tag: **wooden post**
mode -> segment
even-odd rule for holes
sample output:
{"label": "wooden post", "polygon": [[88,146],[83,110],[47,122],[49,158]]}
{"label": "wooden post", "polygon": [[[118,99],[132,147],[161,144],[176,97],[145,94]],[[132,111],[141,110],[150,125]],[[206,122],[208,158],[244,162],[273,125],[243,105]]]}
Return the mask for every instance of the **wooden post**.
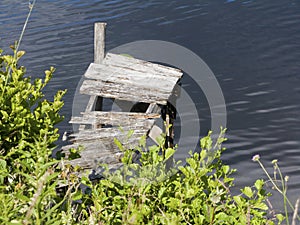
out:
{"label": "wooden post", "polygon": [[[91,112],[93,109],[94,104],[97,97],[98,96],[91,96],[87,105],[86,108],[85,112]],[[79,131],[84,130],[86,127],[86,125],[80,125],[79,127]]]}
{"label": "wooden post", "polygon": [[176,118],[176,101],[178,97],[179,99],[181,88],[180,89],[181,84],[179,80],[175,86],[172,93],[166,106],[166,123],[167,125],[171,125],[170,129],[166,130],[167,141],[167,145],[165,146],[173,148],[174,146],[174,122]]}
{"label": "wooden post", "polygon": [[[174,115],[176,115],[176,111],[175,107],[171,107],[173,106],[168,102],[167,101],[167,105],[164,106],[162,112],[162,117],[165,123],[165,132],[166,136],[165,143],[165,148],[173,148],[174,146],[174,141],[173,143],[174,135],[174,119],[175,119]],[[166,160],[166,167],[167,171],[171,168],[173,167],[173,156]]]}
{"label": "wooden post", "polygon": [[[172,95],[170,97],[168,103],[167,101],[167,105],[164,106],[162,113],[162,117],[165,122],[166,126],[165,129],[166,137],[165,144],[165,148],[173,148],[174,146],[174,122],[176,118],[176,100],[178,96],[178,86],[174,86],[176,87],[173,91]],[[174,166],[173,163],[173,156],[166,161],[166,169],[168,170]]]}
{"label": "wooden post", "polygon": [[165,144],[166,148],[173,148],[174,146],[174,122],[176,115],[176,109],[173,105],[168,102],[166,106],[166,115],[165,119],[166,125],[166,142]]}
{"label": "wooden post", "polygon": [[[94,26],[94,63],[100,64],[102,63],[105,56],[105,31],[106,23],[95,23]],[[98,96],[91,96],[87,105],[85,112],[90,112],[94,109],[96,111],[100,111],[102,110],[102,106],[103,98]],[[78,130],[84,130],[86,127],[86,125],[80,125]],[[94,129],[98,129],[96,125],[92,125],[93,130]]]}
{"label": "wooden post", "polygon": [[105,56],[105,33],[106,23],[95,23],[94,28],[94,63],[101,64]]}
{"label": "wooden post", "polygon": [[[105,56],[105,33],[106,23],[101,23],[99,22],[94,24],[94,63],[99,64],[101,64],[102,63]],[[98,96],[95,105],[95,111],[101,111],[102,109],[103,98]]]}

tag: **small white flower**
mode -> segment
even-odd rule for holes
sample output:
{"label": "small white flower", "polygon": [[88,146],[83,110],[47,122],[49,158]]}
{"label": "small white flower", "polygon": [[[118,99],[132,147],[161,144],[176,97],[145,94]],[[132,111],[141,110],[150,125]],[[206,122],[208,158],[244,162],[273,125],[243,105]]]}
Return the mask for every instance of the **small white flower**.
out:
{"label": "small white flower", "polygon": [[286,181],[284,182],[288,182],[289,178],[289,176],[285,176],[284,180]]}
{"label": "small white flower", "polygon": [[276,164],[278,161],[279,160],[276,159],[272,160],[272,164]]}
{"label": "small white flower", "polygon": [[257,161],[260,159],[260,156],[261,155],[257,154],[252,157],[252,161],[256,162]]}
{"label": "small white flower", "polygon": [[62,141],[66,141],[67,139],[67,132],[65,131],[62,137]]}

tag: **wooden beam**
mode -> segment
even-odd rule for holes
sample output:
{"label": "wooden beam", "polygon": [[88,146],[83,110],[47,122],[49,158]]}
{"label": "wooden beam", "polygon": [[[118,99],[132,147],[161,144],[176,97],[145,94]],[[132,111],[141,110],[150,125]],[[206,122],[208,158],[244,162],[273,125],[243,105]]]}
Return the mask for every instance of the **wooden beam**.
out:
{"label": "wooden beam", "polygon": [[149,104],[149,105],[146,111],[146,114],[150,114],[152,113],[159,114],[161,113],[161,109],[160,108],[157,104],[153,103]]}
{"label": "wooden beam", "polygon": [[115,66],[125,68],[135,68],[135,70],[144,73],[149,73],[156,74],[170,78],[177,78],[177,79],[181,78],[183,74],[181,70],[175,68],[169,67],[154,63],[130,57],[125,56],[123,55],[110,53],[108,52],[105,57],[103,64],[110,66]]}
{"label": "wooden beam", "polygon": [[[99,64],[100,64],[103,62],[105,55],[105,33],[106,23],[95,23],[94,26],[94,63]],[[98,96],[95,103],[95,110],[98,111],[102,111],[103,99],[102,97]],[[98,128],[94,126],[93,129],[94,129]]]}
{"label": "wooden beam", "polygon": [[94,62],[98,64],[101,64],[105,56],[105,31],[106,23],[100,23],[100,22],[94,24]]}
{"label": "wooden beam", "polygon": [[[90,96],[90,98],[88,104],[87,104],[85,112],[91,112],[93,109],[94,104],[96,100],[97,96]],[[84,130],[86,126],[82,124],[79,126],[79,131]]]}
{"label": "wooden beam", "polygon": [[135,124],[149,120],[154,120],[152,119],[160,118],[160,114],[154,113],[145,114],[145,113],[122,112],[108,112],[98,111],[94,111],[92,112],[85,112],[82,117],[72,117],[70,123],[81,124],[91,124],[97,126],[101,125],[101,124],[117,126],[123,126],[128,125]]}
{"label": "wooden beam", "polygon": [[[151,129],[148,134],[148,138],[149,136],[156,144],[160,144],[157,141],[157,139],[163,132],[161,128],[156,125],[154,125]],[[159,113],[159,114],[161,113],[161,109],[157,104],[153,103],[151,103],[148,108],[146,112],[147,114],[154,113]]]}
{"label": "wooden beam", "polygon": [[141,102],[148,103],[155,103],[165,105],[171,94],[169,91],[158,90],[154,90],[147,88],[140,87],[127,84],[118,83],[118,81],[113,82],[109,82],[98,80],[85,80],[80,88],[80,93],[83,94],[100,96],[108,98],[112,98],[121,100]]}

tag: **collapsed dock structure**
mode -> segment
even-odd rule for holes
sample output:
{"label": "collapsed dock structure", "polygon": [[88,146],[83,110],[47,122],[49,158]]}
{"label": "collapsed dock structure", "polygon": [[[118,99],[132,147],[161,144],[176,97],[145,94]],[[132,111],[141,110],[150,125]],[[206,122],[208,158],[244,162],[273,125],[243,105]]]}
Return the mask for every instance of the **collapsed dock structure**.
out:
{"label": "collapsed dock structure", "polygon": [[[84,150],[80,153],[81,157],[70,161],[71,165],[79,165],[85,170],[92,170],[98,167],[102,163],[106,163],[112,168],[120,166],[120,150],[115,143],[114,138],[118,139],[126,149],[138,145],[139,141],[142,136],[146,135],[154,140],[163,131],[155,125],[157,119],[162,118],[167,125],[171,125],[170,129],[165,130],[168,139],[166,143],[170,146],[172,144],[173,132],[173,123],[176,113],[173,105],[169,104],[169,100],[174,94],[174,88],[183,74],[180,70],[123,55],[105,52],[105,23],[95,23],[94,39],[94,62],[90,64],[84,75],[85,79],[80,88],[80,93],[90,96],[85,111],[81,113],[81,117],[73,117],[69,123],[78,124],[79,128],[78,132],[71,135],[71,144],[65,146],[61,149],[64,153],[68,154],[69,149],[83,146]],[[143,112],[136,112],[134,109],[129,112],[102,111],[102,104],[104,98],[140,103],[146,106]],[[128,139],[128,131],[131,131],[131,135]]]}

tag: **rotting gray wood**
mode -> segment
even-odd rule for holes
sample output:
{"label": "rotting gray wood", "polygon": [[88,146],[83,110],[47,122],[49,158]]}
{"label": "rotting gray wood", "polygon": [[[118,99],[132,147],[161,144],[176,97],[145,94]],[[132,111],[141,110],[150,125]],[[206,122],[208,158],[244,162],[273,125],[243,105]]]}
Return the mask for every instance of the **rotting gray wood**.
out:
{"label": "rotting gray wood", "polygon": [[[98,63],[99,64],[103,62],[105,54],[105,29],[107,24],[105,23],[95,23],[94,26],[94,63]],[[96,110],[101,110],[99,109],[100,107],[98,106],[102,106],[102,98],[95,95],[93,96],[91,96],[88,103],[85,111],[88,112],[92,111],[93,108],[96,103],[98,109]],[[80,125],[79,128],[79,130],[83,130],[87,127],[84,125]]]}
{"label": "rotting gray wood", "polygon": [[70,163],[71,165],[76,166],[76,165],[79,166],[84,169],[95,169],[101,165],[99,164],[115,164],[120,163],[120,161],[112,155],[104,155],[103,157],[95,158],[96,157],[89,158],[91,157],[87,155],[83,155],[82,158],[77,159],[73,159]]}
{"label": "rotting gray wood", "polygon": [[89,175],[92,171],[93,170],[98,170],[102,163],[108,165],[108,168],[111,169],[116,169],[121,167],[122,165],[121,161],[120,160],[120,156],[118,155],[105,155],[107,156],[102,156],[98,158],[90,158],[90,156],[89,156],[84,157],[84,159],[79,159],[81,158],[70,160],[72,161],[66,161],[66,163],[68,163],[75,167],[75,166],[79,166],[84,170],[77,175],[80,177],[82,173],[83,174],[87,172]]}
{"label": "rotting gray wood", "polygon": [[105,58],[103,62],[103,64],[113,66],[115,66],[127,68],[133,68],[137,71],[145,73],[150,72],[154,74],[159,74],[162,76],[171,77],[175,77],[178,79],[182,77],[182,73],[183,72],[178,69],[173,68],[165,66],[134,58],[122,55],[110,53],[107,53]]}
{"label": "rotting gray wood", "polygon": [[[158,136],[159,138],[163,132],[161,128],[156,125],[155,126],[154,124],[148,133],[148,137],[152,139],[156,144],[159,144],[157,140]],[[161,108],[156,104],[155,103],[151,103],[148,108],[146,112],[147,113],[159,113],[161,112]]]}
{"label": "rotting gray wood", "polygon": [[149,104],[149,105],[146,111],[146,114],[150,114],[152,113],[159,114],[160,116],[161,109],[156,103],[153,103]]}
{"label": "rotting gray wood", "polygon": [[[84,94],[92,94],[87,88],[93,88],[90,85],[98,85],[99,86],[98,90],[98,94],[94,92],[97,95],[105,97],[110,94],[111,90],[114,86],[122,87],[122,92],[132,96],[127,100],[131,99],[133,94],[139,93],[138,90],[142,91],[144,90],[150,92],[149,98],[151,98],[151,93],[156,93],[156,95],[160,95],[165,102],[170,96],[175,85],[179,78],[177,77],[170,77],[155,73],[151,71],[147,71],[143,72],[137,71],[135,67],[131,67],[125,68],[115,66],[111,67],[103,64],[94,64],[92,63],[89,67],[85,74],[86,77],[97,81],[93,82],[90,80],[85,80],[80,90]],[[149,102],[161,104],[155,100],[154,100]],[[87,83],[91,84],[86,87]]]}
{"label": "rotting gray wood", "polygon": [[85,80],[81,86],[80,91],[82,94],[95,95],[104,97],[130,101],[137,101],[141,102],[162,104],[165,105],[172,92],[175,85],[178,80],[182,76],[182,72],[176,69],[124,56],[108,53],[102,64],[91,63],[84,76],[92,80]]}
{"label": "rotting gray wood", "polygon": [[77,141],[85,141],[97,139],[101,139],[112,137],[120,137],[126,135],[131,131],[133,131],[133,135],[138,134],[147,134],[148,130],[153,126],[154,122],[154,120],[150,120],[146,121],[138,122],[136,124],[128,125],[130,126],[120,128],[114,127],[102,128],[94,130],[85,130],[78,132],[80,133],[75,133],[70,135],[71,138],[74,137],[76,142]]}
{"label": "rotting gray wood", "polygon": [[133,101],[149,103],[155,103],[165,105],[167,101],[170,96],[170,92],[156,91],[149,89],[138,87],[133,86],[126,84],[126,85],[115,82],[105,82],[97,80],[85,80],[80,89],[81,94],[96,95],[108,98],[113,98],[121,100]]}
{"label": "rotting gray wood", "polygon": [[117,128],[103,128],[95,130],[84,130],[78,133],[73,135],[75,143],[71,145],[65,146],[62,148],[62,152],[69,156],[69,149],[74,148],[78,148],[80,145],[84,148],[80,154],[81,158],[70,161],[71,164],[80,166],[85,169],[90,168],[94,168],[100,165],[98,163],[105,163],[109,164],[116,163],[120,162],[121,153],[119,148],[114,142],[115,138],[119,140],[122,145],[124,149],[134,149],[139,142],[142,136],[146,135],[150,127],[140,126],[142,127],[136,127],[132,134],[128,136],[129,128],[132,127],[128,127],[122,131]]}
{"label": "rotting gray wood", "polygon": [[[105,55],[105,33],[106,23],[95,23],[94,28],[94,63],[99,64],[100,64],[103,62]],[[98,111],[102,111],[103,99],[101,96],[97,96],[96,100],[95,101],[95,110]],[[93,126],[93,129],[95,129],[98,127]]]}
{"label": "rotting gray wood", "polygon": [[[63,146],[61,150],[63,150],[61,151],[67,155],[71,154],[69,152],[69,150],[72,148],[76,149],[80,147],[81,145],[85,150],[83,151],[89,151],[89,150],[93,151],[98,149],[99,147],[98,143],[96,142],[85,142],[79,143],[77,142],[72,144],[64,146]],[[106,153],[107,154],[112,152],[112,150],[104,149],[100,152]]]}
{"label": "rotting gray wood", "polygon": [[159,127],[156,125],[154,125],[151,129],[148,134],[148,137],[152,139],[156,144],[159,144],[159,141],[158,143],[157,138],[161,136],[163,132],[163,130]]}
{"label": "rotting gray wood", "polygon": [[[90,96],[90,98],[88,104],[87,103],[86,110],[84,111],[88,112],[92,111],[94,104],[97,98],[97,96]],[[79,131],[82,130],[84,130],[86,126],[82,124],[82,125],[79,126]]]}
{"label": "rotting gray wood", "polygon": [[136,147],[137,143],[134,142],[138,141],[147,131],[145,130],[139,130],[134,133],[131,138],[127,141],[125,136],[121,136],[121,134],[108,136],[108,133],[101,133],[95,134],[91,136],[93,134],[80,134],[80,136],[75,137],[74,141],[77,143],[82,144],[92,142],[97,142],[98,144],[99,150],[104,149],[109,146],[112,151],[113,151],[118,148],[113,147],[115,146],[114,140],[115,138],[119,140],[124,145],[130,144],[131,149],[132,148]]}
{"label": "rotting gray wood", "polygon": [[94,62],[99,64],[102,63],[103,60],[105,55],[105,31],[106,23],[95,23],[94,26]]}
{"label": "rotting gray wood", "polygon": [[[68,146],[63,147],[62,149],[64,153],[67,153],[70,148],[75,148],[81,145],[84,147],[83,153],[86,154],[100,151],[118,152],[119,150],[118,146],[114,142],[115,137],[123,144],[124,148],[133,148],[137,146],[139,142],[141,137],[147,135],[148,131],[151,129],[154,124],[155,120],[145,120],[147,121],[142,121],[126,126],[122,128],[113,127],[96,129],[97,130],[83,130],[78,133],[76,133],[69,136],[74,139],[70,140],[76,143]],[[96,142],[98,144],[92,144]]]}
{"label": "rotting gray wood", "polygon": [[85,75],[86,78],[99,80],[109,82],[113,82],[118,81],[118,83],[128,84],[141,87],[145,87],[153,89],[154,91],[158,89],[167,91],[172,92],[173,89],[179,77],[166,76],[165,74],[158,73],[154,71],[148,70],[145,67],[145,71],[141,71],[137,70],[135,66],[127,67],[127,68],[116,66],[110,66],[103,64],[97,64],[91,63],[86,72]]}
{"label": "rotting gray wood", "polygon": [[93,111],[91,112],[85,112],[82,117],[72,117],[70,123],[85,124],[91,124],[97,127],[99,125],[103,124],[105,125],[122,126],[133,124],[136,122],[151,119],[160,118],[160,114],[155,113],[147,114],[142,113],[118,112],[109,112],[97,111]]}
{"label": "rotting gray wood", "polygon": [[81,141],[77,141],[76,143],[66,146],[62,149],[62,153],[63,153],[67,156],[70,154],[69,149],[74,148],[79,148],[77,147],[81,146],[84,148],[80,154],[81,155],[88,155],[92,157],[92,158],[97,156],[99,154],[104,154],[108,155],[113,154],[120,152],[120,150],[118,146],[113,142],[115,138],[121,142],[124,149],[132,149],[136,147],[139,142],[140,138],[145,134],[142,133],[136,133],[136,134],[129,138],[125,136],[121,137],[112,137],[114,136],[102,138],[96,139],[98,138]]}
{"label": "rotting gray wood", "polygon": [[[154,139],[161,134],[161,129],[154,124],[156,119],[160,117],[161,111],[161,105],[166,105],[171,96],[178,81],[182,76],[182,72],[177,69],[121,55],[110,53],[105,54],[105,31],[106,23],[95,23],[94,32],[95,37],[94,42],[94,63],[91,63],[85,74],[86,79],[80,88],[80,92],[91,96],[85,112],[82,113],[82,117],[73,117],[69,123],[80,123],[80,128],[79,133],[71,135],[73,144],[63,147],[62,150],[67,156],[70,148],[77,148],[82,145],[85,149],[80,153],[82,158],[76,159],[69,162],[73,165],[78,165],[84,168],[84,170],[97,168],[100,163],[108,163],[110,168],[115,168],[120,166],[120,150],[113,140],[117,139],[121,142],[124,149],[130,149],[137,146],[142,136],[147,135]],[[139,102],[150,103],[146,113],[112,112],[102,112],[102,97],[124,100],[132,102]],[[93,129],[85,129],[91,125]],[[116,125],[122,127],[121,131]],[[96,110],[94,105],[99,106]]]}

